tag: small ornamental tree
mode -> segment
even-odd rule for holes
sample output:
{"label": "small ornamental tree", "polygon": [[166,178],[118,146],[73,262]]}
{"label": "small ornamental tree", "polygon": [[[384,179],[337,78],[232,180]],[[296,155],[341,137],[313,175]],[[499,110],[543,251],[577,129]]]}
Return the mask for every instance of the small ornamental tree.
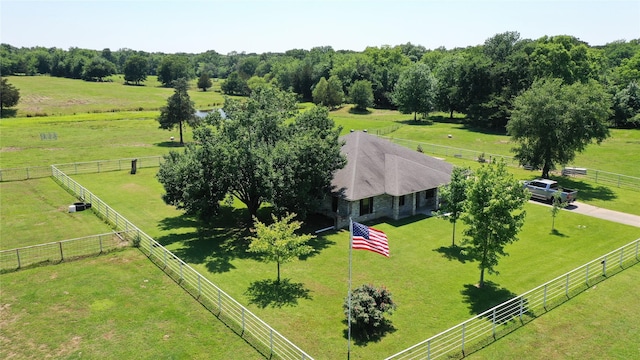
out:
{"label": "small ornamental tree", "polygon": [[[392,299],[392,295],[385,287],[377,288],[372,285],[365,284],[353,290],[351,294],[351,329],[365,335],[369,335],[374,334],[383,329],[387,322],[384,317],[385,313],[391,314],[396,309],[396,305]],[[349,298],[347,297],[343,304],[344,314],[349,322]]]}
{"label": "small ornamental tree", "polygon": [[552,232],[556,231],[555,230],[555,219],[562,208],[565,208],[568,204],[568,202],[563,202],[562,200],[561,193],[560,191],[556,191],[553,195],[552,200],[552,206],[551,210],[552,220]]}
{"label": "small ornamental tree", "polygon": [[302,223],[299,221],[292,221],[296,214],[291,213],[278,220],[276,216],[272,215],[274,223],[266,225],[255,218],[255,223],[256,237],[250,237],[251,242],[247,251],[262,254],[264,261],[273,262],[277,262],[277,283],[280,283],[280,264],[293,261],[296,258],[311,253],[314,249],[306,243],[315,236],[307,234],[298,235],[294,233],[300,228]]}
{"label": "small ornamental tree", "polygon": [[452,246],[455,246],[455,233],[457,220],[461,217],[464,210],[464,203],[466,199],[466,187],[467,179],[471,174],[470,168],[454,167],[451,176],[451,181],[449,184],[443,185],[439,188],[439,196],[442,202],[442,203],[438,212],[439,216],[448,219],[453,224],[452,241]]}

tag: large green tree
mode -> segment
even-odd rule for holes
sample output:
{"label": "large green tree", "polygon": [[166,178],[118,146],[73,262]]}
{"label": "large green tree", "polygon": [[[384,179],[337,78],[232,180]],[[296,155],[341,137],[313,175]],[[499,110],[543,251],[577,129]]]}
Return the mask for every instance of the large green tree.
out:
{"label": "large green tree", "polygon": [[[278,212],[295,211],[302,217],[320,203],[324,195],[329,192],[334,171],[344,166],[344,160],[340,153],[339,130],[329,117],[326,108],[312,108],[301,114],[298,113],[294,94],[280,91],[270,86],[263,86],[255,89],[246,101],[226,99],[224,109],[226,116],[224,121],[216,111],[206,119],[214,126],[205,126],[194,131],[196,142],[192,151],[199,161],[192,161],[202,170],[195,170],[181,174],[167,174],[161,181],[167,194],[172,194],[174,204],[179,204],[186,209],[191,205],[183,204],[194,199],[185,196],[181,197],[174,184],[189,184],[189,177],[205,171],[217,179],[210,187],[212,194],[206,203],[210,205],[206,214],[200,214],[203,218],[218,211],[215,202],[220,192],[236,198],[246,205],[250,215],[255,216],[263,201],[272,204]],[[215,157],[215,161],[209,160],[199,152]],[[193,187],[204,186],[201,182],[194,182]],[[188,189],[194,193],[205,193],[199,190]],[[182,168],[176,167],[176,172]]]}
{"label": "large green tree", "polygon": [[166,87],[172,86],[173,82],[178,79],[183,78],[190,80],[194,78],[194,68],[186,55],[168,55],[163,57],[157,69],[157,73],[158,81],[162,83]]}
{"label": "large green tree", "polygon": [[465,238],[462,244],[471,245],[467,253],[477,261],[480,272],[479,288],[484,285],[484,275],[486,270],[490,274],[498,273],[495,269],[501,256],[509,255],[504,250],[506,245],[517,240],[517,235],[523,225],[526,214],[524,206],[529,198],[529,193],[506,169],[505,161],[501,159],[494,163],[483,164],[468,180],[467,185],[465,207],[462,219],[467,226],[464,232]]}
{"label": "large green tree", "polygon": [[434,107],[436,98],[436,88],[437,82],[429,67],[425,64],[421,63],[416,63],[402,72],[397,83],[392,95],[393,102],[403,114],[414,113],[414,122],[417,118],[417,112],[426,116]]}
{"label": "large green tree", "polygon": [[467,179],[471,174],[470,168],[458,167],[457,166],[452,169],[451,180],[449,184],[444,185],[439,188],[438,195],[442,203],[439,210],[439,214],[447,219],[453,224],[452,239],[452,246],[455,246],[455,233],[457,220],[461,217],[464,210],[464,205],[466,198],[466,187]]}
{"label": "large green tree", "polygon": [[84,67],[82,77],[84,80],[97,81],[103,81],[105,77],[109,76],[115,73],[116,69],[115,65],[111,62],[102,57],[96,56],[89,61]]}
{"label": "large green tree", "polygon": [[132,82],[138,85],[142,82],[146,80],[148,68],[148,62],[147,58],[141,55],[132,55],[125,60],[123,72],[124,72],[124,79],[127,84]]}
{"label": "large green tree", "polygon": [[183,135],[183,123],[185,122],[192,127],[196,127],[198,125],[199,119],[195,114],[194,104],[191,100],[188,94],[188,84],[186,79],[180,78],[174,82],[174,94],[168,98],[167,105],[162,108],[160,115],[157,119],[161,129],[171,130],[178,126],[180,134],[180,144],[184,144]]}
{"label": "large green tree", "polygon": [[355,109],[359,111],[366,111],[367,107],[373,106],[374,102],[374,96],[371,82],[367,80],[358,80],[353,83],[349,89],[349,97],[351,102],[355,105]]}
{"label": "large green tree", "polygon": [[516,145],[514,149],[515,156],[522,165],[528,165],[542,170],[542,177],[548,178],[550,170],[556,169],[556,165],[565,165],[574,159],[576,152],[581,152],[595,140],[598,144],[609,136],[607,124],[611,110],[611,96],[595,81],[565,85],[561,79],[545,79],[534,82],[531,88],[516,98],[511,120],[507,125],[507,131]]}
{"label": "large green tree", "polygon": [[0,95],[0,112],[6,107],[12,107],[18,104],[20,98],[20,94],[19,89],[15,88],[12,84],[9,83],[7,78],[3,77],[1,80]]}
{"label": "large green tree", "polygon": [[342,83],[336,75],[330,77],[328,81],[322,76],[312,91],[312,95],[314,103],[323,105],[331,108],[335,108],[343,104],[344,98],[344,92],[342,88]]}
{"label": "large green tree", "polygon": [[197,85],[197,87],[205,91],[213,85],[212,81],[207,73],[202,73],[199,78]]}
{"label": "large green tree", "polygon": [[296,234],[296,231],[301,229],[302,222],[293,220],[296,215],[294,212],[286,215],[279,219],[274,215],[272,215],[273,224],[267,225],[256,219],[254,222],[256,235],[249,238],[251,242],[247,251],[251,252],[261,254],[264,261],[277,263],[277,279],[276,283],[280,283],[281,278],[280,273],[280,264],[290,262],[301,256],[309,254],[315,250],[306,243],[315,237],[309,234]]}

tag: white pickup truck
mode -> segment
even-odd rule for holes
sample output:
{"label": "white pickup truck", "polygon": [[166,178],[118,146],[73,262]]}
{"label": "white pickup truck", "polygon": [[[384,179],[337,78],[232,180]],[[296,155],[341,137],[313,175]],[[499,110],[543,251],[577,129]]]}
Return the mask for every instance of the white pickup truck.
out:
{"label": "white pickup truck", "polygon": [[546,179],[536,179],[534,180],[524,182],[524,187],[530,191],[532,198],[541,200],[543,201],[552,202],[554,194],[559,191],[561,195],[561,201],[564,202],[570,203],[576,200],[577,196],[577,190],[559,188],[557,181]]}

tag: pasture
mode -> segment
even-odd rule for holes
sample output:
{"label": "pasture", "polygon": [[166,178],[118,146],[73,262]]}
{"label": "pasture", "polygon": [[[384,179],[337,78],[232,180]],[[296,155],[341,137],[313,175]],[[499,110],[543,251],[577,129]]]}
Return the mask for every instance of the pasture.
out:
{"label": "pasture", "polygon": [[[507,247],[510,256],[502,259],[498,268],[500,275],[486,277],[491,282],[483,292],[474,291],[479,275],[476,264],[465,258],[460,248],[451,248],[451,224],[439,219],[417,217],[398,222],[384,221],[374,225],[389,235],[392,255],[389,259],[367,252],[355,251],[353,255],[353,286],[365,283],[388,286],[398,304],[398,311],[390,317],[395,329],[377,341],[363,342],[353,349],[354,358],[367,358],[389,355],[450,327],[500,302],[554,278],[640,236],[640,229],[594,219],[564,211],[556,219],[557,234],[550,234],[551,218],[548,208],[529,203],[527,223],[520,236],[521,240]],[[202,229],[195,220],[164,204],[160,198],[161,187],[155,178],[154,169],[145,169],[135,176],[124,172],[79,175],[73,177],[122,214],[235,298],[306,351],[319,358],[335,358],[343,355],[345,340],[341,305],[347,290],[349,234],[345,230],[320,236],[313,243],[316,253],[302,261],[284,264],[281,269],[283,278],[288,279],[286,289],[276,294],[272,287],[275,276],[275,264],[261,262],[245,251],[248,244],[244,237],[249,234],[243,227],[247,215],[242,208],[227,208],[211,229]]]}
{"label": "pasture", "polygon": [[[366,283],[388,286],[399,306],[390,319],[393,325],[383,338],[358,342],[352,349],[353,359],[386,357],[460,322],[512,296],[517,295],[639,237],[640,230],[563,211],[556,220],[557,233],[550,234],[551,216],[548,208],[528,204],[528,219],[519,241],[507,247],[508,256],[499,263],[500,275],[487,275],[488,286],[479,293],[475,287],[480,271],[458,248],[451,248],[451,224],[441,219],[417,217],[397,222],[384,221],[374,225],[389,234],[392,257],[388,259],[368,252],[354,251],[353,287]],[[246,306],[305,351],[319,359],[342,357],[346,351],[345,325],[341,305],[347,291],[348,231],[325,233],[313,241],[316,252],[302,260],[281,266],[287,286],[274,293],[275,264],[265,264],[246,252],[246,213],[242,207],[224,208],[214,227],[203,229],[197,221],[164,204],[160,198],[162,188],[155,178],[156,169],[144,168],[136,176],[124,171],[73,176],[75,179]],[[9,80],[29,98],[18,106],[18,118],[0,120],[0,168],[43,166],[50,164],[161,155],[180,148],[168,139],[178,132],[158,129],[157,110],[173,92],[148,82],[146,86],[123,86],[119,81],[99,83],[44,77],[13,77]],[[260,355],[231,331],[229,331],[152,265],[146,267],[139,265],[149,261],[132,249],[104,257],[112,262],[135,263],[142,275],[165,279],[163,291],[152,299],[136,296],[135,304],[170,304],[177,295],[166,296],[170,287],[200,310],[189,317],[167,309],[172,320],[149,321],[131,329],[119,322],[112,323],[114,332],[126,334],[122,351],[153,351],[145,343],[174,346],[173,357],[230,357],[253,358]],[[75,236],[63,236],[68,228],[91,234],[105,232],[106,225],[89,213],[64,214],[71,197],[48,178],[23,182],[0,183],[2,214],[0,249],[18,246],[5,243],[10,238],[21,244],[62,240]],[[477,131],[455,122],[411,123],[410,116],[387,110],[373,110],[367,114],[352,114],[347,106],[330,113],[345,134],[351,129],[381,129],[401,124],[390,136],[487,152],[508,155],[511,145],[505,135]],[[576,161],[576,165],[640,176],[640,131],[615,129],[602,146],[591,145]],[[80,282],[52,284],[56,286],[40,293],[30,290],[28,279],[69,271],[65,278],[75,278],[100,262],[102,257],[83,261],[1,275],[3,305],[11,295],[12,309],[28,306],[22,300],[59,293],[69,286],[74,294],[86,290]],[[68,320],[69,301],[50,307],[39,307],[32,316],[50,332],[57,331],[49,343],[47,331],[35,332],[29,345],[40,342],[48,353],[72,357],[76,350],[101,355],[100,334],[70,336],[75,328],[51,329],[51,324]],[[561,182],[580,189],[580,200],[594,205],[639,214],[640,192],[599,185],[584,180],[561,178]],[[223,102],[219,93],[191,90],[190,95],[201,110]],[[549,313],[570,323],[583,322],[580,312],[564,312],[576,299]],[[611,308],[599,308],[614,317],[620,312],[634,312],[634,303],[619,301]],[[109,285],[112,296],[130,302],[134,293]],[[25,117],[27,108],[39,103],[47,117]],[[140,321],[156,316],[117,305]],[[618,287],[607,288],[608,282],[597,285],[614,303]],[[531,179],[540,173],[512,168],[519,179]],[[91,321],[106,322],[105,317],[90,317],[77,322],[88,331]],[[634,328],[636,321],[622,317],[615,324],[621,328]],[[189,330],[183,338],[159,332],[177,328]],[[453,164],[476,167],[477,162],[447,157]],[[92,298],[74,314],[84,315],[97,298]],[[17,330],[13,343],[28,342],[25,333]],[[146,326],[161,330],[144,337],[138,336]],[[42,140],[40,134],[56,132],[56,140]],[[634,337],[619,339],[622,345],[633,346]],[[551,328],[552,335],[566,334],[566,329]],[[42,226],[31,227],[28,222],[35,217]],[[583,344],[574,342],[567,351],[575,351]],[[83,351],[74,344],[92,343]],[[200,336],[215,340],[207,346]],[[462,225],[458,225],[457,240],[461,239]],[[141,357],[156,358],[156,352],[151,352]],[[190,141],[191,130],[187,128],[185,140]],[[125,275],[113,273],[111,277],[121,279]],[[3,316],[15,313],[2,309]],[[165,309],[153,307],[154,314]],[[538,319],[526,327],[536,327]],[[229,346],[218,344],[228,339]],[[146,111],[114,111],[140,109]]]}

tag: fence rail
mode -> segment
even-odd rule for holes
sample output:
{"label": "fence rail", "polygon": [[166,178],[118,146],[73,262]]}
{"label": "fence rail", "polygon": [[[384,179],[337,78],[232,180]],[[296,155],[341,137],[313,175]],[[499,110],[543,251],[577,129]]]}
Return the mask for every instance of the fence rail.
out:
{"label": "fence rail", "polygon": [[[143,168],[148,168],[159,167],[163,160],[163,156],[148,156],[150,157],[126,158],[111,160],[102,160],[86,162],[79,162],[54,165],[60,170],[67,174],[75,175],[77,174],[96,173],[112,171],[117,171],[130,169],[132,161],[136,159],[136,165],[138,169]],[[37,166],[33,167],[0,169],[0,182],[7,181],[19,181],[39,178],[43,178],[52,176],[52,171],[51,166]]]}
{"label": "fence rail", "polygon": [[0,272],[5,272],[15,270],[34,265],[50,263],[57,263],[77,258],[100,254],[114,250],[128,245],[122,233],[114,232],[66,240],[7,250],[0,251]]}
{"label": "fence rail", "polygon": [[640,262],[640,238],[552,280],[538,287],[482,313],[466,321],[387,358],[388,359],[435,359],[446,356],[448,358],[461,358],[512,331],[518,327],[586,290],[610,276]]}
{"label": "fence rail", "polygon": [[621,188],[627,188],[633,190],[640,190],[640,178],[631,176],[608,172],[600,170],[584,168],[584,174],[578,174],[569,171],[563,173],[579,178],[585,178],[599,184],[603,184],[612,185]]}
{"label": "fence rail", "polygon": [[294,344],[190,266],[142,231],[99,198],[61,171],[56,166],[52,166],[52,173],[56,180],[83,201],[92,203],[91,209],[117,229],[122,231],[126,238],[136,246],[153,262],[221,320],[245,339],[250,342],[260,351],[266,351],[272,357],[284,359],[313,359]]}

